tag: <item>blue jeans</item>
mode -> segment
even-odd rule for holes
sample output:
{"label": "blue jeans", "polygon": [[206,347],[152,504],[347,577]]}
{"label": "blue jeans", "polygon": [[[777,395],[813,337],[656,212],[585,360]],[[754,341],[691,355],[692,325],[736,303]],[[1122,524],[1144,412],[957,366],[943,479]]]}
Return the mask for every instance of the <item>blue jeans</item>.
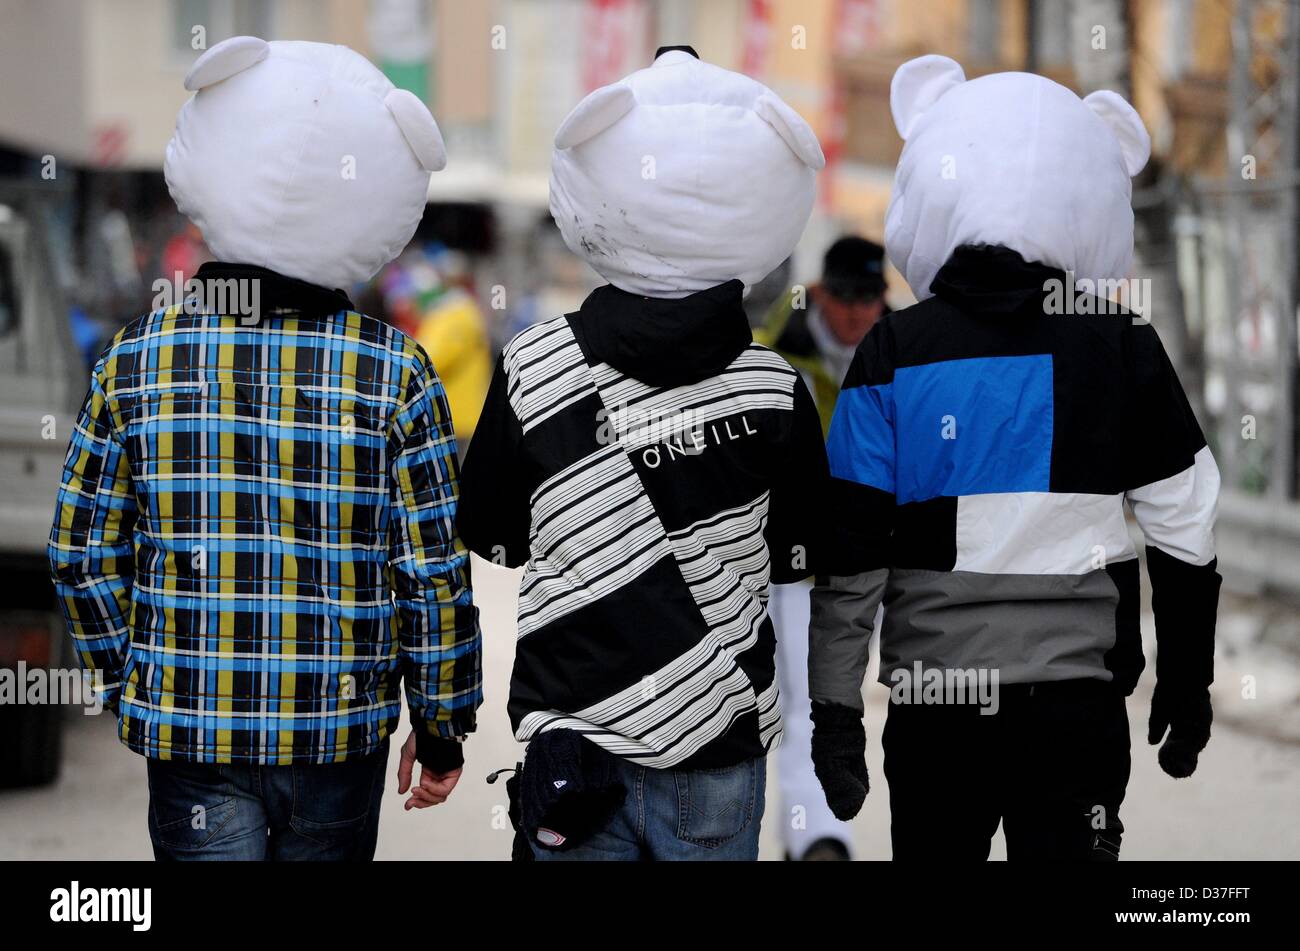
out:
{"label": "blue jeans", "polygon": [[379,749],[366,756],[336,764],[267,766],[189,763],[148,759],[150,801],[148,825],[157,861],[241,860],[264,861],[370,861],[375,851],[388,748],[387,740]]}
{"label": "blue jeans", "polygon": [[551,851],[532,845],[538,861],[753,861],[757,859],[760,826],[764,808],[766,759],[758,758],[724,769],[692,771],[648,768],[619,759],[617,768],[628,793],[625,802],[604,829],[568,851]]}

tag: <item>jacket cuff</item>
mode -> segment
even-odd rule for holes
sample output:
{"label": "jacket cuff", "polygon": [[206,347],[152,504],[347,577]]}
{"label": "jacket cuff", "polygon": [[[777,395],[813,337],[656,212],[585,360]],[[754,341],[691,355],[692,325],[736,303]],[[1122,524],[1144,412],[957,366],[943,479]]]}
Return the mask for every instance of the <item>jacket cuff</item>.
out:
{"label": "jacket cuff", "polygon": [[815,729],[825,734],[836,733],[849,733],[858,734],[864,731],[864,713],[838,703],[826,702],[814,700],[811,704],[810,717]]}
{"label": "jacket cuff", "polygon": [[1152,607],[1156,630],[1156,664],[1157,684],[1164,683],[1166,692],[1190,694],[1209,687],[1214,679],[1214,655],[1217,610],[1222,579],[1217,570],[1217,558],[1204,565],[1194,565],[1183,561],[1154,546],[1147,545],[1147,568],[1152,590]]}
{"label": "jacket cuff", "polygon": [[412,715],[411,722],[416,738],[416,759],[426,768],[440,775],[462,767],[464,762],[463,744],[460,738],[452,738],[440,736],[432,732],[428,723]]}

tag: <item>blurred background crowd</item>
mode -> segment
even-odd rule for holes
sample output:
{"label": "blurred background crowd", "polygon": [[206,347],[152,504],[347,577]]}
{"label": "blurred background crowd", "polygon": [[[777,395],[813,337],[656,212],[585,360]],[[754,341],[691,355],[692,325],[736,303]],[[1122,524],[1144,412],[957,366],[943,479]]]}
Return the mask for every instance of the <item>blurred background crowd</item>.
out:
{"label": "blurred background crowd", "polygon": [[[198,232],[176,213],[162,180],[162,155],[185,91],[180,78],[201,50],[237,33],[344,43],[365,54],[431,105],[447,140],[451,164],[432,181],[427,214],[407,255],[358,295],[366,305],[405,326],[446,322],[455,332],[427,332],[448,345],[495,348],[528,322],[573,306],[596,279],[565,252],[546,210],[551,135],[581,95],[648,63],[657,44],[688,40],[712,61],[768,83],[815,126],[829,161],[820,181],[819,211],[791,268],[792,280],[812,281],[825,246],[846,230],[879,239],[899,148],[888,109],[888,81],[898,63],[921,52],[940,52],[962,61],[968,75],[1018,68],[1042,73],[1081,92],[1110,87],[1132,98],[1152,134],[1156,157],[1135,187],[1140,276],[1153,279],[1154,320],[1216,427],[1216,445],[1231,488],[1276,499],[1296,497],[1295,329],[1296,279],[1296,9],[1293,0],[615,0],[45,0],[6,0],[0,46],[0,179],[44,182],[39,209],[62,301],[84,354],[141,309],[157,276],[190,275],[208,255]],[[0,260],[1,307],[11,307],[16,263],[9,248]],[[1256,417],[1260,439],[1233,438],[1246,414]],[[906,303],[909,289],[891,273],[890,302]]]}

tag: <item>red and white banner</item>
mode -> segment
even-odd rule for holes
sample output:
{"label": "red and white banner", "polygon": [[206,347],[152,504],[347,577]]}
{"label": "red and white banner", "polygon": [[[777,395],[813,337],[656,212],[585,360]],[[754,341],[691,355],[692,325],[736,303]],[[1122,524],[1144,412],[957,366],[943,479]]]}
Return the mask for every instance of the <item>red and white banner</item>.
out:
{"label": "red and white banner", "polygon": [[649,65],[647,52],[648,22],[648,7],[644,0],[587,0],[583,18],[583,41],[586,46],[581,76],[584,93],[619,80],[629,72]]}
{"label": "red and white banner", "polygon": [[749,0],[746,19],[744,25],[741,72],[756,79],[761,80],[767,68],[772,39],[772,0]]}
{"label": "red and white banner", "polygon": [[836,55],[851,57],[879,47],[882,40],[881,6],[879,0],[836,0],[832,32]]}
{"label": "red and white banner", "polygon": [[[879,0],[836,0],[833,10],[831,31],[836,58],[852,58],[880,46],[883,36],[880,4]],[[842,83],[834,75],[829,85],[825,124],[820,138],[826,160],[826,174],[822,175],[819,197],[823,207],[830,208],[833,203],[834,168],[843,157],[846,134],[846,115],[847,99]]]}

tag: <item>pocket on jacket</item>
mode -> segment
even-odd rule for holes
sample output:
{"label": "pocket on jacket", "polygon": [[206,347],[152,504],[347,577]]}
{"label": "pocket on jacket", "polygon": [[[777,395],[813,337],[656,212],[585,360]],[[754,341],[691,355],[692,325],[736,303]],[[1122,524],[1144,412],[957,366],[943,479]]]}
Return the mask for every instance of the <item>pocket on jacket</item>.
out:
{"label": "pocket on jacket", "polygon": [[754,818],[758,778],[757,760],[750,760],[737,766],[714,770],[674,771],[679,810],[678,838],[708,848],[718,847],[743,832]]}

